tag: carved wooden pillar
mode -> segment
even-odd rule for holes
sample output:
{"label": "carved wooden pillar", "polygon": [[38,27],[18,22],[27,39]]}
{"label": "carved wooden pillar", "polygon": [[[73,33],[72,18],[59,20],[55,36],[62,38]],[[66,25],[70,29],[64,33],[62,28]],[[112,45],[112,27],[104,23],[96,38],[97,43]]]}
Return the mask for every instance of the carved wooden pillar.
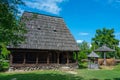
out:
{"label": "carved wooden pillar", "polygon": [[67,51],[67,64],[69,64],[69,53]]}
{"label": "carved wooden pillar", "polygon": [[50,60],[49,62],[50,58],[49,57],[50,53],[48,53],[47,58],[47,64],[49,64]]}
{"label": "carved wooden pillar", "polygon": [[59,54],[61,53],[57,53],[57,64],[59,64]]}
{"label": "carved wooden pillar", "polygon": [[13,54],[10,54],[10,65],[12,65],[13,61]]}
{"label": "carved wooden pillar", "polygon": [[37,54],[36,52],[36,64],[38,64],[39,56],[38,52]]}
{"label": "carved wooden pillar", "polygon": [[23,64],[26,64],[26,53],[22,53],[24,54],[23,57]]}

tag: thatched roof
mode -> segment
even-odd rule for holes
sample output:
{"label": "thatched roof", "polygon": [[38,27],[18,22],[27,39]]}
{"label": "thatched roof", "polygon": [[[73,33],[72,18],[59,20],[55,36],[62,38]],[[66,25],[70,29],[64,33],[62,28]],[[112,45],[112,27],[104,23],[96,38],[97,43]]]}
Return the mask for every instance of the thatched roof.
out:
{"label": "thatched roof", "polygon": [[116,51],[110,48],[105,45],[102,45],[104,46],[97,48],[99,49],[94,50],[97,52],[109,52]]}
{"label": "thatched roof", "polygon": [[96,53],[92,51],[88,56],[89,57],[97,57],[95,58],[99,57]]}
{"label": "thatched roof", "polygon": [[79,47],[78,47],[76,42],[73,37],[66,25],[63,19],[64,18],[59,17],[46,15],[42,14],[40,14],[29,12],[24,12],[21,20],[23,22],[25,22],[28,32],[25,36],[27,37],[25,43],[23,44],[21,44],[17,47],[14,48],[31,49],[38,49],[53,50],[70,51],[79,51]]}

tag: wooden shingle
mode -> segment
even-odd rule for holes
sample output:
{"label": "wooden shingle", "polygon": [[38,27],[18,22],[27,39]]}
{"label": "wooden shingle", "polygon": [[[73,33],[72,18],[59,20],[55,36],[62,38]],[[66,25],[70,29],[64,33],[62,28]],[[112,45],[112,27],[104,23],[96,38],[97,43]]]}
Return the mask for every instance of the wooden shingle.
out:
{"label": "wooden shingle", "polygon": [[24,12],[22,17],[21,21],[25,23],[27,28],[28,32],[29,33],[25,34],[27,38],[26,37],[25,43],[21,44],[16,48],[35,49],[39,49],[52,50],[69,51],[79,51],[79,46],[78,48],[77,44],[69,30],[65,24],[63,18],[59,17],[46,15],[42,14],[40,14],[29,12]]}

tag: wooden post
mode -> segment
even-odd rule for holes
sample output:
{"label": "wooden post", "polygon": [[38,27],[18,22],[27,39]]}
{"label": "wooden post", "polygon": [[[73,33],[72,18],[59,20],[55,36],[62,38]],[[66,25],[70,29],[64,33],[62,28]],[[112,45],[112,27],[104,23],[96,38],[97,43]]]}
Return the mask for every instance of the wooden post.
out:
{"label": "wooden post", "polygon": [[57,64],[59,64],[59,53],[57,53]]}
{"label": "wooden post", "polygon": [[48,53],[47,58],[47,64],[49,64],[49,59],[50,61],[49,57],[50,53]]}
{"label": "wooden post", "polygon": [[39,56],[38,52],[37,54],[36,52],[36,64],[38,64]]}
{"label": "wooden post", "polygon": [[10,54],[10,65],[12,65],[13,61],[13,56],[14,55]]}
{"label": "wooden post", "polygon": [[24,54],[24,57],[23,64],[26,64],[26,53],[22,53]]}
{"label": "wooden post", "polygon": [[103,63],[106,67],[106,53],[104,51],[104,63]]}
{"label": "wooden post", "polygon": [[69,64],[69,53],[67,51],[67,64]]}

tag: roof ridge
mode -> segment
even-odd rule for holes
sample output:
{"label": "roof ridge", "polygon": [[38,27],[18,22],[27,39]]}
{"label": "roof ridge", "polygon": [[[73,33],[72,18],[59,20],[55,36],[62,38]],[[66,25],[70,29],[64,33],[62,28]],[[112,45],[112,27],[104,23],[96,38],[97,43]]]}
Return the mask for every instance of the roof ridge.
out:
{"label": "roof ridge", "polygon": [[63,18],[59,16],[50,15],[48,14],[38,13],[36,12],[24,11],[23,15],[25,13],[31,13],[41,15],[49,16],[59,18]]}

